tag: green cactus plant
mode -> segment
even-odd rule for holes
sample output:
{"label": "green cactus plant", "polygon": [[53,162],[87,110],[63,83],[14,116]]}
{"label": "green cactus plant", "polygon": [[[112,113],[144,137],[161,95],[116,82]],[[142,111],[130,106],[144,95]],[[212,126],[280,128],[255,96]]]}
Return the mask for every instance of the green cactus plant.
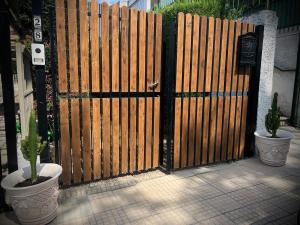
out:
{"label": "green cactus plant", "polygon": [[45,141],[41,142],[41,138],[38,134],[36,123],[36,117],[35,112],[33,109],[31,112],[29,123],[29,133],[27,137],[21,142],[21,150],[24,158],[29,161],[31,169],[31,182],[32,184],[36,182],[37,180],[37,172],[36,167],[37,155],[38,155],[45,149],[47,142]]}
{"label": "green cactus plant", "polygon": [[271,138],[276,138],[277,136],[276,134],[278,129],[280,125],[280,109],[281,108],[277,107],[277,103],[278,93],[274,93],[274,97],[272,103],[271,109],[269,109],[268,113],[265,118],[265,126],[267,130],[271,135]]}

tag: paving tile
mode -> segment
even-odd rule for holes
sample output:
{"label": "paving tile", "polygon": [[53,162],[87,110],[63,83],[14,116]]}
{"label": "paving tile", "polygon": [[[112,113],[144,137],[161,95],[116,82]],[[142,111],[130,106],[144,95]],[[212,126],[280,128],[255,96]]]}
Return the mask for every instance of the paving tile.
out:
{"label": "paving tile", "polygon": [[125,204],[127,204],[119,198],[116,198],[113,192],[105,192],[103,193],[91,195],[88,196],[91,207],[93,213],[96,213],[112,209],[118,208]]}
{"label": "paving tile", "polygon": [[209,205],[209,200],[203,201],[197,201],[196,199],[192,202],[187,203],[181,208],[188,213],[189,213],[199,222],[215,217],[221,214],[221,211],[218,210],[210,204]]}
{"label": "paving tile", "polygon": [[126,214],[122,208],[118,208],[118,209],[109,210],[102,212],[94,214],[95,219],[98,225],[109,225],[114,224],[119,225],[128,224],[129,222],[129,220]]}
{"label": "paving tile", "polygon": [[171,210],[164,210],[160,213],[149,217],[138,220],[131,224],[141,225],[142,224],[151,225],[155,224],[160,225],[180,225],[184,224],[187,225],[191,225],[196,223],[196,221],[188,212],[178,209],[173,209]]}
{"label": "paving tile", "polygon": [[208,204],[222,213],[223,213],[227,212],[232,211],[241,207],[241,204],[233,199],[227,195],[223,195],[207,200]]}
{"label": "paving tile", "polygon": [[252,207],[246,206],[247,207],[240,208],[230,212],[224,214],[230,219],[230,220],[237,224],[243,225],[244,224],[251,224],[259,220],[259,215]]}
{"label": "paving tile", "polygon": [[286,211],[291,214],[294,213],[296,213],[300,208],[300,197],[292,193],[283,193],[282,195],[278,196],[275,197],[266,201],[266,202],[276,206]]}
{"label": "paving tile", "polygon": [[203,225],[201,224],[206,225],[221,225],[219,224],[226,225],[235,225],[235,223],[229,219],[229,218],[224,215],[221,215],[214,217],[207,220],[202,221],[196,224]]}
{"label": "paving tile", "polygon": [[289,215],[285,217],[275,220],[271,222],[267,223],[267,225],[297,225],[297,214],[291,214],[293,215]]}
{"label": "paving tile", "polygon": [[122,207],[126,215],[130,221],[130,222],[141,219],[145,217],[153,216],[153,215],[158,213],[154,211],[151,206],[148,202],[141,202],[143,203],[138,203],[129,205]]}

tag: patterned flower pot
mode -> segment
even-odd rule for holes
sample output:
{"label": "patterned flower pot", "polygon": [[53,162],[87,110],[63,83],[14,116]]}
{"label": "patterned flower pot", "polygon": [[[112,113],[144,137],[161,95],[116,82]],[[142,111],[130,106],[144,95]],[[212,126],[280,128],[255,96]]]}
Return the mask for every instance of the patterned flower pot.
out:
{"label": "patterned flower pot", "polygon": [[271,135],[266,131],[262,130],[260,131],[256,131],[255,134],[255,144],[258,149],[260,158],[261,161],[266,164],[272,166],[281,166],[285,165],[287,157],[288,151],[289,153],[290,142],[293,137],[293,136],[290,132],[282,130],[278,130],[277,133],[278,138],[270,138]]}
{"label": "patterned flower pot", "polygon": [[5,199],[7,204],[11,205],[21,224],[29,225],[43,225],[48,223],[56,217],[56,213],[58,206],[57,200],[59,192],[58,179],[62,171],[62,167],[59,165],[51,163],[45,164],[37,164],[37,172],[39,176],[53,177],[48,180],[38,184],[26,187],[13,187],[17,184],[31,177],[31,172],[30,167],[26,167],[18,170],[10,174],[3,179],[1,183],[2,188],[5,189]]}

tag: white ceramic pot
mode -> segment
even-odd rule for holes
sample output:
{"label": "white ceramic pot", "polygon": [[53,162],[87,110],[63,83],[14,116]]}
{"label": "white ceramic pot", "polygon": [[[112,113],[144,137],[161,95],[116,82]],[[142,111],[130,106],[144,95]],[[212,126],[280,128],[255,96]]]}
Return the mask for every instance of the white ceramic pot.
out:
{"label": "white ceramic pot", "polygon": [[37,172],[39,176],[48,176],[53,177],[46,181],[32,186],[24,187],[13,187],[18,183],[23,181],[31,177],[31,172],[30,167],[23,168],[16,171],[12,173],[7,176],[2,180],[1,185],[5,190],[5,200],[8,205],[11,205],[21,224],[28,225],[43,225],[48,223],[56,217],[56,213],[58,206],[57,200],[59,192],[58,178],[62,172],[62,167],[59,165],[51,163],[45,164],[37,164]]}
{"label": "white ceramic pot", "polygon": [[287,157],[288,151],[289,153],[290,142],[293,137],[292,133],[282,130],[278,130],[277,133],[278,138],[270,138],[271,134],[264,130],[260,130],[255,132],[255,144],[258,149],[260,158],[262,162],[268,165],[273,166],[281,166],[285,165]]}

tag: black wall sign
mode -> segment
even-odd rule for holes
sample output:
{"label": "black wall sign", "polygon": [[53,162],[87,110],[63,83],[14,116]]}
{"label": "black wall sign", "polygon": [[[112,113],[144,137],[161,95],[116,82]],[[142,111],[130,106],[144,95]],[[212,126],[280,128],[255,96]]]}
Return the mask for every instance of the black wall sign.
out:
{"label": "black wall sign", "polygon": [[257,43],[257,39],[256,34],[251,32],[240,36],[239,44],[240,48],[239,49],[239,65],[252,65],[252,66],[256,65],[256,61]]}

